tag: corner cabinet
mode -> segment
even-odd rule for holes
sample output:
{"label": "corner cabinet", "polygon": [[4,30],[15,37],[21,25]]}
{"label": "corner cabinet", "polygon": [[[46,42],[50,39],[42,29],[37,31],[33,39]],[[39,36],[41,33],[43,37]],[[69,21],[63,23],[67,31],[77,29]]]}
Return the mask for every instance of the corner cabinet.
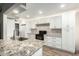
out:
{"label": "corner cabinet", "polygon": [[50,20],[50,29],[62,28],[62,16],[54,16],[56,17],[51,17]]}

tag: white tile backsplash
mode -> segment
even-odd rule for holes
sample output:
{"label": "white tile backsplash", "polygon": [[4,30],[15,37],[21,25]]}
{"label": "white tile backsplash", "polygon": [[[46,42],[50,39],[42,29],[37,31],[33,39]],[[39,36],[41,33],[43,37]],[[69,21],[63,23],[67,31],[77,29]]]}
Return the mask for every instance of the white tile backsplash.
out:
{"label": "white tile backsplash", "polygon": [[50,29],[49,26],[40,26],[35,29],[30,30],[32,31],[30,34],[30,38],[33,39],[35,39],[35,34],[38,34],[40,30],[44,30],[48,32],[47,33],[46,36],[55,37],[62,37],[62,30],[60,29]]}

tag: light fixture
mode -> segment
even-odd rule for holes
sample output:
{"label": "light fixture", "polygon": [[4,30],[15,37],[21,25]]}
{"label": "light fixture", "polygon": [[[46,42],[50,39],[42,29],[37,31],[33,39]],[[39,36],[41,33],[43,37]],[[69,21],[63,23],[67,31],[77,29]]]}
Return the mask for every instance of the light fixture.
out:
{"label": "light fixture", "polygon": [[39,10],[38,12],[39,14],[43,14],[43,11]]}
{"label": "light fixture", "polygon": [[27,18],[31,17],[29,16],[31,15],[26,15]]}
{"label": "light fixture", "polygon": [[17,14],[19,13],[19,10],[13,10],[14,13]]}
{"label": "light fixture", "polygon": [[65,4],[61,4],[60,7],[63,8],[65,7]]}

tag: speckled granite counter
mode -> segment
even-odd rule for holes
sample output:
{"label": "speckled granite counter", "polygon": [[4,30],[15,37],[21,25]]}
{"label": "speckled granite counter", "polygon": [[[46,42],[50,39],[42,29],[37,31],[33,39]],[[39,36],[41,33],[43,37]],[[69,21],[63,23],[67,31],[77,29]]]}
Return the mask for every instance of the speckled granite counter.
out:
{"label": "speckled granite counter", "polygon": [[0,56],[3,55],[4,50],[3,45],[3,41],[4,40],[0,39]]}
{"label": "speckled granite counter", "polygon": [[8,41],[4,42],[4,56],[31,56],[32,55],[43,46],[44,42],[39,40],[23,40],[25,41],[12,40],[13,41]]}

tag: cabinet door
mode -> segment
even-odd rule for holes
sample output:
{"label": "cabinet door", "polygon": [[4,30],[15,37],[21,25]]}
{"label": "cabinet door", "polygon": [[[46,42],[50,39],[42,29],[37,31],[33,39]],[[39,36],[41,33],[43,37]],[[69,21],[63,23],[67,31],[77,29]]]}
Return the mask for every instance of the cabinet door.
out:
{"label": "cabinet door", "polygon": [[41,48],[37,50],[32,56],[42,56],[42,52],[44,52],[42,50],[44,49]]}
{"label": "cabinet door", "polygon": [[50,18],[50,27],[51,29],[55,28],[54,23],[54,19],[52,18]]}
{"label": "cabinet door", "polygon": [[47,42],[52,42],[52,37],[46,37],[44,41]]}
{"label": "cabinet door", "polygon": [[57,44],[54,42],[47,42],[46,45],[54,48],[61,48],[61,44]]}
{"label": "cabinet door", "polygon": [[56,16],[54,19],[54,23],[55,21],[54,26],[56,28],[62,28],[62,17],[60,16]]}
{"label": "cabinet door", "polygon": [[59,44],[53,44],[51,45],[55,48],[57,48],[61,49],[61,45]]}
{"label": "cabinet door", "polygon": [[58,28],[62,28],[62,17],[60,16],[57,16],[50,18],[51,19],[50,22],[50,27],[51,29]]}
{"label": "cabinet door", "polygon": [[61,38],[51,37],[47,37],[45,40],[46,45],[52,47],[57,48],[61,48]]}
{"label": "cabinet door", "polygon": [[61,38],[55,38],[57,39],[53,39],[53,43],[58,44],[56,45],[61,45],[62,41],[61,42]]}
{"label": "cabinet door", "polygon": [[55,20],[56,23],[55,24],[56,28],[62,28],[62,17],[61,16],[57,16]]}
{"label": "cabinet door", "polygon": [[26,32],[27,33],[31,33],[31,26],[30,22],[26,22],[26,30],[25,28]]}
{"label": "cabinet door", "polygon": [[62,18],[62,49],[69,51],[74,53],[75,51],[75,13],[73,12],[65,12],[67,13],[63,13]]}

